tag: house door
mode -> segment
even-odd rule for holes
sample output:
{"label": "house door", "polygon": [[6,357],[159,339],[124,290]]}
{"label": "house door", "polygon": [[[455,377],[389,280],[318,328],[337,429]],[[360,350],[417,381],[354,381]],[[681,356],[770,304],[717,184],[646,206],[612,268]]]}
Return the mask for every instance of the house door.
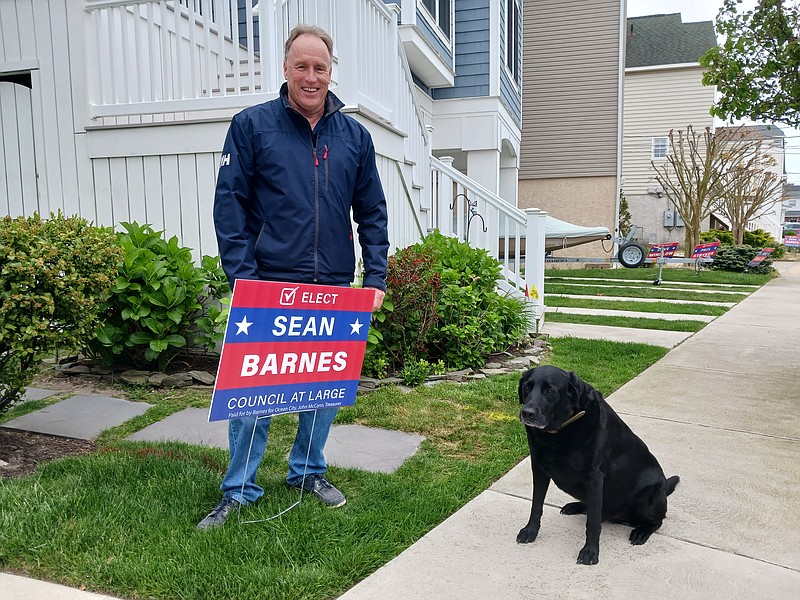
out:
{"label": "house door", "polygon": [[39,210],[39,201],[34,139],[31,73],[0,74],[0,215],[21,216],[28,216]]}

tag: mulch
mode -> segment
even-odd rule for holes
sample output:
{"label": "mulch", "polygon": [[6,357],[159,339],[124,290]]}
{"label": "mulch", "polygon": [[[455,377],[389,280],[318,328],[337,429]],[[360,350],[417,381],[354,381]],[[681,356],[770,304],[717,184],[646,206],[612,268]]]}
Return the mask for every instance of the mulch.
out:
{"label": "mulch", "polygon": [[0,477],[6,478],[19,477],[33,473],[38,465],[53,460],[70,456],[88,454],[95,450],[95,442],[83,440],[23,431],[8,428],[0,427]]}

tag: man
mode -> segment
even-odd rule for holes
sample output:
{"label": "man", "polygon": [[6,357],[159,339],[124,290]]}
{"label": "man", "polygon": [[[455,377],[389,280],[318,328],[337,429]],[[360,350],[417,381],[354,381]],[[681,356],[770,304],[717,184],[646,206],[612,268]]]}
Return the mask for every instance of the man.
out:
{"label": "man", "polygon": [[[356,223],[364,267],[363,286],[374,290],[373,310],[380,308],[384,297],[388,246],[386,203],[376,167],[373,142],[367,130],[356,121],[340,112],[343,103],[328,89],[332,70],[332,39],[322,28],[300,25],[291,32],[285,44],[284,69],[285,80],[277,99],[244,110],[233,118],[224,145],[215,198],[214,219],[223,268],[232,285],[238,278],[346,286],[354,279],[355,259],[350,213]],[[199,530],[223,525],[231,510],[253,503],[265,493],[255,482],[256,471],[265,451],[270,419],[243,418],[229,420],[230,463],[221,485],[223,499],[198,525]],[[337,409],[300,412],[298,430],[289,458],[287,483],[314,495],[331,508],[345,504],[345,496],[324,477],[327,469],[322,451]]]}

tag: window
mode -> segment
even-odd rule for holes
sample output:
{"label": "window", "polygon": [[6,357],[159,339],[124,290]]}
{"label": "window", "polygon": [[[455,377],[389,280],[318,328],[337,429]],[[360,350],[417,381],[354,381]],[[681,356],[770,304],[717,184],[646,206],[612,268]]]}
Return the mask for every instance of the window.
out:
{"label": "window", "polygon": [[667,155],[667,137],[653,137],[652,140],[652,159],[665,158]]}
{"label": "window", "polygon": [[434,21],[448,40],[451,38],[451,4],[450,0],[422,0],[422,3],[433,18]]}
{"label": "window", "polygon": [[513,78],[516,83],[520,84],[520,37],[521,29],[519,0],[507,0],[506,15],[506,65]]}

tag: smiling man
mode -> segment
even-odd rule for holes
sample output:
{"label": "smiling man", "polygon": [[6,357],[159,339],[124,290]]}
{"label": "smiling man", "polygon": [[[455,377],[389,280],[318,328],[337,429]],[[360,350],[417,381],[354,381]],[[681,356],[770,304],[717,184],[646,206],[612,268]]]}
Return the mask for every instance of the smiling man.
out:
{"label": "smiling man", "polygon": [[[366,128],[340,111],[344,104],[328,89],[331,81],[333,41],[320,27],[300,25],[293,29],[284,45],[284,82],[277,99],[246,109],[233,117],[223,148],[214,203],[214,220],[222,266],[233,287],[238,278],[349,287],[355,276],[355,257],[351,217],[355,221],[362,256],[364,288],[374,289],[373,311],[379,309],[384,298],[388,246],[386,204],[376,165],[373,142]],[[224,497],[197,526],[204,530],[224,524],[231,510],[253,503],[265,493],[256,483],[256,471],[265,451],[270,418],[236,418],[229,421],[230,462],[220,488]],[[345,504],[345,495],[324,478],[327,469],[323,451],[337,408],[300,412],[297,434],[289,458],[287,483],[314,495],[331,508]]]}

